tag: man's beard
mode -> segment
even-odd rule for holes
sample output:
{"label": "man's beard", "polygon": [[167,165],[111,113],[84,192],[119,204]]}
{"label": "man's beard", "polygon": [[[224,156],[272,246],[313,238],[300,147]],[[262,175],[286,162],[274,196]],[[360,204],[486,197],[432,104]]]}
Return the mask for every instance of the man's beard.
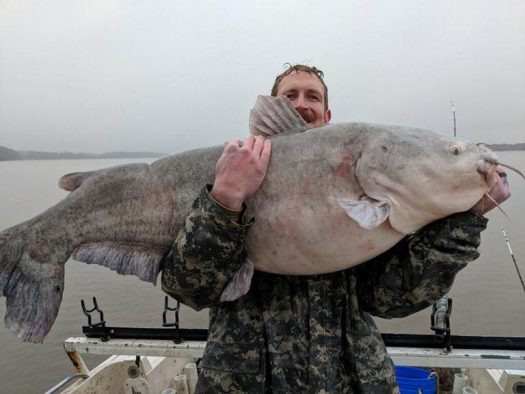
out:
{"label": "man's beard", "polygon": [[303,112],[299,112],[299,113],[304,120],[308,123],[310,123],[314,121],[315,119],[315,115],[314,115],[309,111],[305,111]]}

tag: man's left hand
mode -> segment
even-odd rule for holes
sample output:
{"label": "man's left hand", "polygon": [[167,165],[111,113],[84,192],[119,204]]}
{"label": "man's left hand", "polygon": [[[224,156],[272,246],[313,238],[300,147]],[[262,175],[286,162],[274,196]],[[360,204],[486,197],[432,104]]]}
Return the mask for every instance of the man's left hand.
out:
{"label": "man's left hand", "polygon": [[489,190],[488,194],[491,198],[484,195],[480,201],[477,202],[471,210],[474,213],[479,216],[484,214],[494,208],[499,204],[505,201],[511,196],[511,192],[506,180],[506,174],[502,171],[498,171],[498,179],[496,184]]}

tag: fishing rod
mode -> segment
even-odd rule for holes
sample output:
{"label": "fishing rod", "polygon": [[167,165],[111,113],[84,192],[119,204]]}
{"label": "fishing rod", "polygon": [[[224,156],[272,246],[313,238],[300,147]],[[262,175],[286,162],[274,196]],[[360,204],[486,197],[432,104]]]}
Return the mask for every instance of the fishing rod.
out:
{"label": "fishing rod", "polygon": [[[509,239],[504,229],[504,227],[502,224],[501,229],[503,234],[509,250],[511,257],[513,261],[520,281],[525,293],[525,284],[515,258],[514,254],[513,254]],[[452,98],[450,101],[453,118],[453,127],[454,137],[456,137],[456,115],[454,103],[453,103]],[[508,185],[506,178],[504,176],[503,181],[507,187]],[[500,205],[496,203],[498,207]],[[505,212],[503,212],[506,216]],[[486,196],[490,197],[489,195]]]}
{"label": "fishing rod", "polygon": [[525,293],[525,284],[520,272],[518,265],[512,250],[511,247],[509,239],[504,229],[504,227],[502,224],[501,229],[506,242],[511,256],[518,274],[520,281],[524,291]]}
{"label": "fishing rod", "polygon": [[455,108],[454,104],[452,100],[450,100],[451,107],[453,115],[453,125],[454,137],[456,137],[456,117]]}

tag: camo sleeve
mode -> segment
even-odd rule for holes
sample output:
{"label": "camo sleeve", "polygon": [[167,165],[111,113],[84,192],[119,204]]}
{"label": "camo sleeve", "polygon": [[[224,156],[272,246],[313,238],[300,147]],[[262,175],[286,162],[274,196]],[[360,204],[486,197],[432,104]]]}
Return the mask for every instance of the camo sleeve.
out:
{"label": "camo sleeve", "polygon": [[480,243],[480,234],[486,227],[488,219],[477,216],[470,212],[455,214],[430,224],[404,240],[388,251],[372,260],[356,268],[358,295],[361,308],[371,314],[385,318],[403,317],[426,308],[449,291],[457,273],[469,263],[479,257],[477,249]]}
{"label": "camo sleeve", "polygon": [[162,290],[185,304],[197,310],[211,306],[219,302],[219,298],[223,289],[244,261],[244,253],[243,242],[251,222],[246,223],[244,217],[240,224],[234,223],[221,208],[214,203],[209,193],[209,184],[200,194],[194,202],[191,210],[177,237],[171,252],[167,257],[164,263],[162,275]]}

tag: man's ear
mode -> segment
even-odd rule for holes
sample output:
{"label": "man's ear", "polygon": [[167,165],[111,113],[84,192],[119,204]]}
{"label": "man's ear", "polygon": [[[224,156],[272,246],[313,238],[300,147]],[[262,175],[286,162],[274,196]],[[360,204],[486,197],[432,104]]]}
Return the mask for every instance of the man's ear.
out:
{"label": "man's ear", "polygon": [[327,125],[330,122],[331,118],[331,110],[329,109],[327,109],[324,114],[324,121]]}

